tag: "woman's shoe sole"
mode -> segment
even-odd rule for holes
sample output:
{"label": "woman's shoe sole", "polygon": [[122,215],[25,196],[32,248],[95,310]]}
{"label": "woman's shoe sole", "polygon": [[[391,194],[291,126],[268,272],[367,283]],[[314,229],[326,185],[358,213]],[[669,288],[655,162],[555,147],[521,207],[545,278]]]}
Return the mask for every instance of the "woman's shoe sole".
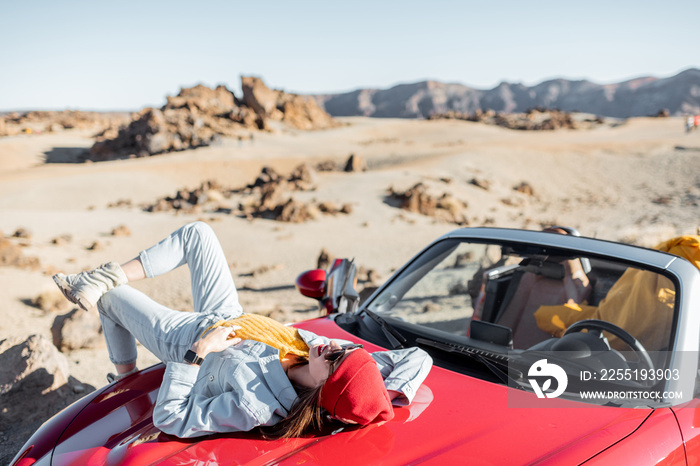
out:
{"label": "woman's shoe sole", "polygon": [[64,275],[59,273],[60,274],[54,274],[52,278],[63,294],[69,301],[78,305],[82,309],[87,312],[89,310],[89,306],[86,306],[87,300],[86,300],[80,296],[79,292],[74,293],[73,287],[65,280]]}

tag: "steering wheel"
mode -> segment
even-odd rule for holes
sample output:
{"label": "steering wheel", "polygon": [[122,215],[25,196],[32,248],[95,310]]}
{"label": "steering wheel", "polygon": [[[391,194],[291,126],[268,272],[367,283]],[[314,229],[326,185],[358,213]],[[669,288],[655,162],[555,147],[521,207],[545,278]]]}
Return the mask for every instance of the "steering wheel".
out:
{"label": "steering wheel", "polygon": [[567,328],[563,335],[564,336],[584,330],[595,331],[599,336],[603,330],[617,337],[631,348],[638,356],[641,362],[650,370],[654,371],[654,365],[650,357],[648,352],[644,347],[641,342],[635,339],[632,335],[622,328],[609,322],[595,319],[589,319],[576,322]]}

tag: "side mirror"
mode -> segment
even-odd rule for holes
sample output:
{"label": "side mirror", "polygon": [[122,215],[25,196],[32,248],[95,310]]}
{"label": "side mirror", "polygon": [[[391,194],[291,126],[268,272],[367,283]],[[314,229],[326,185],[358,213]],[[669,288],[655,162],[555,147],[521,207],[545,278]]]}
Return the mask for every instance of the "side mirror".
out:
{"label": "side mirror", "polygon": [[321,269],[314,269],[301,273],[296,279],[295,284],[300,293],[304,296],[320,300],[324,297],[326,285],[326,271]]}

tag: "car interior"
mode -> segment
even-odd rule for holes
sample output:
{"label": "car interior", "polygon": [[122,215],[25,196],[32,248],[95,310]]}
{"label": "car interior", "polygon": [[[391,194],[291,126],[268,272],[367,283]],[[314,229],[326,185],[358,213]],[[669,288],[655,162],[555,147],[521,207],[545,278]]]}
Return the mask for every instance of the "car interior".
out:
{"label": "car interior", "polygon": [[[585,347],[580,363],[600,368],[610,364],[622,367],[664,367],[667,363],[664,350],[670,348],[676,303],[657,303],[640,312],[654,313],[663,308],[667,325],[657,325],[646,333],[630,335],[637,328],[626,323],[635,320],[630,316],[622,327],[616,324],[615,312],[601,307],[612,288],[617,295],[634,293],[634,289],[614,286],[629,272],[659,276],[655,283],[663,283],[672,297],[674,285],[671,280],[655,272],[642,270],[609,258],[583,257],[569,251],[515,243],[475,242],[448,239],[435,244],[406,267],[379,293],[360,305],[359,319],[340,315],[336,322],[353,333],[388,347],[418,345],[429,351],[438,365],[500,383],[509,383],[508,377],[493,370],[494,365],[506,372],[514,356],[556,351],[574,353]],[[581,325],[571,325],[567,332],[558,336],[546,331],[538,324],[535,312],[548,306],[560,307],[568,304],[601,310],[603,318],[587,320]],[[571,299],[571,269],[583,271],[585,278]]]}

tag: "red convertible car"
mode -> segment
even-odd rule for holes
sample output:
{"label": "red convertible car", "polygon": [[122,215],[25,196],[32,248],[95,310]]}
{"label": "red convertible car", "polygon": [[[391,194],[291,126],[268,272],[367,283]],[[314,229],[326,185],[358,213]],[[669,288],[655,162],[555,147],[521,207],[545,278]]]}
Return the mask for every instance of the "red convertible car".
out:
{"label": "red convertible car", "polygon": [[329,271],[315,270],[300,275],[296,284],[304,295],[317,299],[328,315],[294,325],[326,336],[362,343],[367,350],[419,346],[431,354],[435,365],[410,406],[396,408],[392,421],[363,428],[341,424],[302,438],[266,440],[256,431],[184,440],[161,433],[152,423],[152,411],[165,367],[157,365],[95,391],[48,420],[17,453],[12,465],[121,464],[130,465],[279,464],[332,465],[385,464],[697,464],[700,460],[700,401],[698,397],[698,351],[700,347],[700,270],[684,257],[683,240],[667,243],[659,251],[566,234],[491,228],[465,228],[439,238],[406,263],[387,282],[362,301],[355,289],[354,262],[338,259]]}

